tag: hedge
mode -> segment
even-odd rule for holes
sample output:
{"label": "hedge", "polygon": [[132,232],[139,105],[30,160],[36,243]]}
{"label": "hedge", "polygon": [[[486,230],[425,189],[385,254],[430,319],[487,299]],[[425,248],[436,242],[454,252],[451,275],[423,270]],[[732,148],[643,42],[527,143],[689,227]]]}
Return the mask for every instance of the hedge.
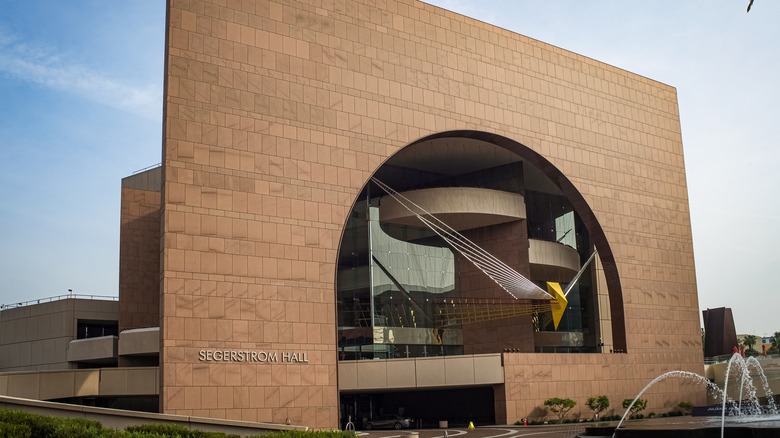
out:
{"label": "hedge", "polygon": [[[191,429],[184,426],[172,424],[147,424],[136,426],[129,426],[124,430],[116,430],[103,427],[100,422],[93,420],[53,417],[27,413],[22,411],[0,410],[0,438],[238,438],[239,435],[216,432],[207,432]],[[346,431],[269,431],[249,437],[261,438],[355,438],[355,433]]]}

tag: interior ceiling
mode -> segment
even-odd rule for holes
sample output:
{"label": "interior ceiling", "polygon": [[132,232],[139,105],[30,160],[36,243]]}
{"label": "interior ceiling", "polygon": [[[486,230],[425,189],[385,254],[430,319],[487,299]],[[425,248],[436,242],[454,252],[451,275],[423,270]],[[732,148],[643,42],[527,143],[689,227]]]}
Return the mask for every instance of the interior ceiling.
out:
{"label": "interior ceiling", "polygon": [[506,149],[488,142],[474,139],[452,137],[454,138],[439,138],[419,143],[404,149],[392,157],[390,161],[393,165],[450,176],[473,172],[479,170],[522,161],[520,157]]}
{"label": "interior ceiling", "polygon": [[[450,176],[465,174],[485,169],[523,161],[519,155],[495,144],[476,139],[460,137],[450,137],[427,140],[402,149],[387,162],[398,167],[413,169],[431,174]],[[560,189],[546,176],[538,169],[526,163],[523,169],[525,189],[560,195]],[[404,181],[393,181],[392,177],[387,175],[387,182],[399,189],[404,190]]]}

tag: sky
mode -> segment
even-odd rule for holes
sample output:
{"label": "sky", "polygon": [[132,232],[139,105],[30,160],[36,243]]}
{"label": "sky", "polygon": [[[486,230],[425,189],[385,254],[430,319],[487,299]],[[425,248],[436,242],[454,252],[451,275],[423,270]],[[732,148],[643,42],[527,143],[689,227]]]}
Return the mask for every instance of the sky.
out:
{"label": "sky", "polygon": [[[161,0],[106,1],[0,0],[0,149],[0,303],[9,304],[69,293],[116,296],[118,291],[120,188],[121,178],[160,162],[165,3]],[[746,14],[747,0],[660,0],[649,2],[608,0],[431,0],[433,4],[674,86],[678,93],[690,205],[700,308],[731,307],[738,332],[764,336],[780,330],[780,292],[773,274],[780,269],[780,149],[778,139],[780,92],[780,1],[757,0]]]}

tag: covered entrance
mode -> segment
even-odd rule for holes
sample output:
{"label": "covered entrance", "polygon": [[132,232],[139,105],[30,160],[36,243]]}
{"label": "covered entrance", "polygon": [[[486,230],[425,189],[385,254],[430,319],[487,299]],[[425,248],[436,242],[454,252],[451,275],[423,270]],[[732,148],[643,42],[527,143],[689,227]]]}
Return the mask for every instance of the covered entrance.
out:
{"label": "covered entrance", "polygon": [[365,421],[382,415],[393,414],[413,418],[415,428],[437,428],[440,421],[447,421],[450,427],[466,427],[470,421],[477,425],[495,424],[494,386],[489,386],[449,389],[415,390],[363,393],[341,393],[340,398],[342,428],[350,415],[357,429],[362,429]]}

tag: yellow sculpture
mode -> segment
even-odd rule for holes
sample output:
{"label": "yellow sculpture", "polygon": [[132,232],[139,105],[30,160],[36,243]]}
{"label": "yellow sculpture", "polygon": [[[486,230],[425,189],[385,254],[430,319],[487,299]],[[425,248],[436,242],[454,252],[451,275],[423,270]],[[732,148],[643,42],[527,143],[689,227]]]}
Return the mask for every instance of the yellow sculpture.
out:
{"label": "yellow sculpture", "polygon": [[549,293],[553,296],[553,300],[551,300],[551,308],[555,330],[557,330],[561,319],[566,309],[568,302],[558,282],[547,282],[547,288]]}

